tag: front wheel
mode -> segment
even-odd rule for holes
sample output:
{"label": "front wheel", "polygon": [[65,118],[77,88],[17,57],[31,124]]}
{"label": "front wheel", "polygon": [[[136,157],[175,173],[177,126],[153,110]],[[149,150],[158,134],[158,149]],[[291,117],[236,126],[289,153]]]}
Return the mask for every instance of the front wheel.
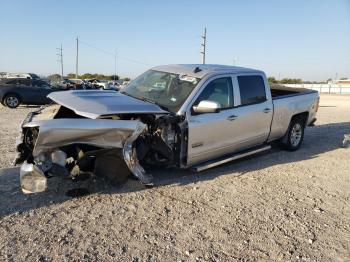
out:
{"label": "front wheel", "polygon": [[296,118],[291,121],[291,122],[287,133],[285,138],[282,141],[282,146],[286,149],[292,151],[298,150],[303,141],[304,135],[304,120],[300,118]]}
{"label": "front wheel", "polygon": [[14,94],[7,94],[3,102],[5,106],[9,107],[10,108],[16,108],[18,107],[20,103],[20,99],[18,95]]}

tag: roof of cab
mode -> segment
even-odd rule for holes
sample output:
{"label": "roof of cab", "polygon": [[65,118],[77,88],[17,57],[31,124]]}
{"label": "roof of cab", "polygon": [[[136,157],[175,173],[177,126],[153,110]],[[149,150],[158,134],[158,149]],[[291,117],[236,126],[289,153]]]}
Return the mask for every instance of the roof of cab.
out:
{"label": "roof of cab", "polygon": [[[207,64],[173,64],[169,65],[165,65],[153,67],[152,70],[154,70],[172,73],[186,75],[201,78],[208,74],[227,73],[263,73],[262,71],[248,68],[232,66],[225,65]],[[200,70],[196,70],[197,67]]]}

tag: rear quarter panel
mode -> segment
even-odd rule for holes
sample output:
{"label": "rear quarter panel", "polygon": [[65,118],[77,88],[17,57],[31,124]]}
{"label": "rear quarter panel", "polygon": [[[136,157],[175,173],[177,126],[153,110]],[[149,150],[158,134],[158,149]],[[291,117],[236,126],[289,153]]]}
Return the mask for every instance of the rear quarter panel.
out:
{"label": "rear quarter panel", "polygon": [[317,92],[312,92],[305,94],[301,94],[273,99],[274,112],[271,126],[271,130],[269,138],[269,141],[275,140],[281,138],[287,131],[290,122],[292,117],[297,114],[305,112],[308,112],[308,116],[307,125],[316,117],[317,101],[319,96]]}

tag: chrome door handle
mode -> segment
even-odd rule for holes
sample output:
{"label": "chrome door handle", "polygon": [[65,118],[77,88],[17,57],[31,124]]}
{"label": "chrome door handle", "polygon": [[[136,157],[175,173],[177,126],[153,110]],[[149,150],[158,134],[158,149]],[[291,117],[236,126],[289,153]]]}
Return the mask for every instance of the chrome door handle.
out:
{"label": "chrome door handle", "polygon": [[232,121],[233,121],[239,117],[235,115],[230,115],[232,116],[227,117],[227,120]]}
{"label": "chrome door handle", "polygon": [[265,113],[268,113],[272,110],[270,108],[266,108],[262,111]]}

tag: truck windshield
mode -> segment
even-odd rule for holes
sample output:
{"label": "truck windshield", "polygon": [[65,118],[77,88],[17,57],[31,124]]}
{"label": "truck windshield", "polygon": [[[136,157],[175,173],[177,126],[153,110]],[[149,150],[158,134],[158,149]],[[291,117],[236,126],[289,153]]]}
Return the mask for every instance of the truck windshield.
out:
{"label": "truck windshield", "polygon": [[152,102],[169,111],[175,113],[178,111],[192,91],[201,79],[193,77],[165,72],[162,72],[153,70],[149,70],[138,77],[123,89],[121,93],[146,101]]}

